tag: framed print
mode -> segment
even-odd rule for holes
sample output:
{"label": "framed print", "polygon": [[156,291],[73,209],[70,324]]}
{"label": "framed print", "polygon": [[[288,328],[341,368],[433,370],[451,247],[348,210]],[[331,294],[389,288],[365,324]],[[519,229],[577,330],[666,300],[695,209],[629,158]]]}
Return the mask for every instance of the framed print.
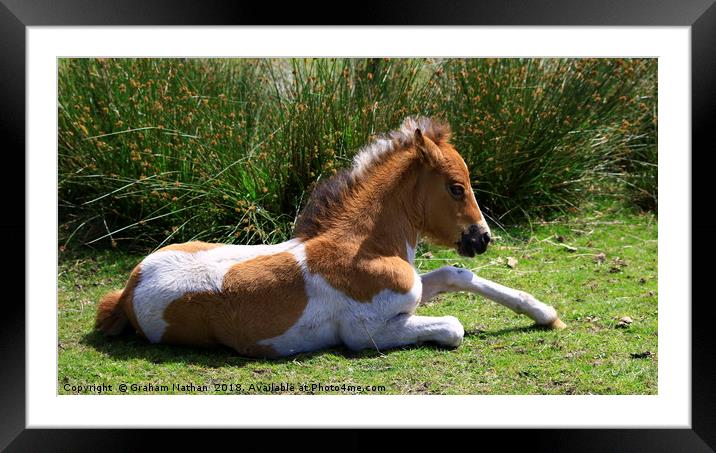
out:
{"label": "framed print", "polygon": [[[714,125],[713,28],[716,12],[713,2],[533,5],[510,9],[497,2],[438,9],[428,3],[374,7],[346,18],[317,19],[292,8],[267,16],[269,7],[177,4],[170,9],[127,2],[92,8],[70,3],[3,2],[3,131],[13,145],[6,186],[9,214],[4,222],[10,247],[24,245],[23,273],[25,306],[9,304],[4,318],[3,445],[14,451],[42,448],[89,449],[108,442],[119,451],[132,447],[136,428],[477,428],[496,441],[502,428],[520,429],[526,444],[550,451],[624,449],[711,451],[715,443],[708,299],[695,290],[704,284],[710,246],[709,193],[704,141]],[[149,432],[168,442],[188,443],[189,431]],[[371,444],[359,433],[333,430],[363,449]],[[23,184],[25,197],[12,196]]]}

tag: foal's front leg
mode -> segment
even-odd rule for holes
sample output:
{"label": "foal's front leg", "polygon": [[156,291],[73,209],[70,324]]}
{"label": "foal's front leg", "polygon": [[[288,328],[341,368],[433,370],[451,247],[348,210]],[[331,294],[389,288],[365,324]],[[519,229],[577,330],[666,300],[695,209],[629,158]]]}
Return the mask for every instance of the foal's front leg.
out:
{"label": "foal's front leg", "polygon": [[380,350],[415,344],[419,344],[430,341],[449,347],[456,347],[462,342],[464,334],[464,328],[458,319],[453,316],[432,317],[428,316],[418,316],[408,313],[401,313],[385,321],[363,322],[359,320],[346,324],[341,330],[341,336],[344,343],[351,349],[358,350],[369,348],[376,348]]}
{"label": "foal's front leg", "polygon": [[442,292],[465,291],[474,292],[509,308],[517,313],[526,315],[532,319],[539,325],[547,326],[554,329],[562,329],[567,327],[559,318],[554,308],[541,302],[531,295],[523,291],[512,289],[477,276],[469,270],[449,266],[445,266],[434,271],[421,275],[423,288],[422,303]]}

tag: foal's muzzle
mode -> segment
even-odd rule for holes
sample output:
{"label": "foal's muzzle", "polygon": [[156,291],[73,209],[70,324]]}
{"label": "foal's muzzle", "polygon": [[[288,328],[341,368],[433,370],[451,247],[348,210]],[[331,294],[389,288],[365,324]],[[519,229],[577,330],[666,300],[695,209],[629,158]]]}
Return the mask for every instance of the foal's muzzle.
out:
{"label": "foal's muzzle", "polygon": [[457,243],[458,246],[457,251],[462,256],[473,257],[477,254],[481,254],[485,252],[490,241],[491,240],[489,232],[482,233],[477,225],[474,224],[469,227],[467,231],[463,231],[460,239]]}

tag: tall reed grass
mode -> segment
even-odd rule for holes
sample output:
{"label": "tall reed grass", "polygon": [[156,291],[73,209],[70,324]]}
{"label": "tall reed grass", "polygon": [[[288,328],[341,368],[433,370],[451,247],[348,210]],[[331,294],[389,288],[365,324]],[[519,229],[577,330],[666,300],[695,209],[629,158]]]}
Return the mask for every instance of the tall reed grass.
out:
{"label": "tall reed grass", "polygon": [[628,131],[618,129],[638,99],[644,74],[649,71],[648,60],[594,59],[471,59],[450,61],[445,64],[443,88],[447,114],[458,133],[455,144],[469,156],[469,166],[475,178],[478,197],[485,200],[485,208],[498,220],[515,220],[552,210],[563,210],[575,206],[586,192],[594,189],[595,184],[608,174],[614,162],[621,159],[615,138],[624,139]]}
{"label": "tall reed grass", "polygon": [[[626,161],[623,154],[628,137],[617,128],[651,88],[645,81],[656,69],[646,60],[551,60],[523,59],[467,60],[391,59],[64,59],[59,64],[59,215],[61,244],[156,246],[195,239],[245,243],[274,242],[289,238],[295,218],[313,184],[348,164],[355,151],[375,135],[396,128],[407,115],[436,115],[452,123],[456,143],[472,170],[478,200],[495,222],[516,221],[576,205],[599,180],[616,171],[607,164]],[[655,130],[645,129],[647,144],[639,150],[655,149]],[[654,121],[647,111],[641,119]],[[630,169],[623,163],[620,175]]]}
{"label": "tall reed grass", "polygon": [[645,62],[648,67],[644,74],[635,99],[619,125],[617,133],[613,134],[616,143],[611,146],[617,150],[620,165],[617,171],[621,175],[625,190],[626,197],[635,205],[643,210],[658,211],[658,149],[657,145],[658,127],[658,120],[657,59],[652,59]]}

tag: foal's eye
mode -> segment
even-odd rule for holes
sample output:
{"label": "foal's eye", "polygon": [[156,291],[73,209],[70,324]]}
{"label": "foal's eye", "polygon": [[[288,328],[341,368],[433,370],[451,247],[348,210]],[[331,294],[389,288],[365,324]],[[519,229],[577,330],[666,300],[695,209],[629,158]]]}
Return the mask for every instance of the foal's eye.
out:
{"label": "foal's eye", "polygon": [[452,196],[456,198],[457,199],[462,198],[465,192],[465,191],[464,187],[458,184],[454,184],[449,186],[449,190]]}

